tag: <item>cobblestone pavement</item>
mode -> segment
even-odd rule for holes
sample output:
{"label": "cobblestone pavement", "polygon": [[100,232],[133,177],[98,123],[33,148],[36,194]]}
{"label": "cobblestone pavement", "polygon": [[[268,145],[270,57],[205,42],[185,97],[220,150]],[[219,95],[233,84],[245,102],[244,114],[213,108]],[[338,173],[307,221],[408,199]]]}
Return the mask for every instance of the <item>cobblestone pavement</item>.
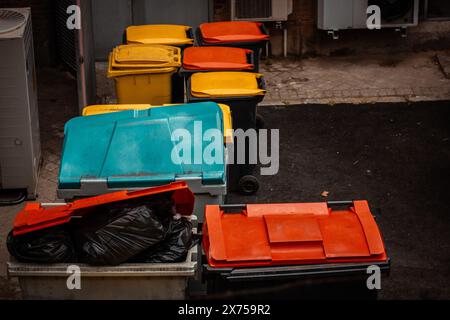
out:
{"label": "cobblestone pavement", "polygon": [[[325,104],[347,103],[356,104],[384,102],[408,102],[450,100],[450,79],[445,77],[436,59],[437,56],[449,56],[450,52],[430,52],[403,53],[392,55],[356,55],[341,57],[321,57],[305,59],[275,59],[265,60],[261,65],[261,72],[265,76],[267,87],[267,94],[261,106],[268,105]],[[114,90],[114,82],[106,77],[106,63],[97,63],[97,71],[98,95],[104,103],[115,103]]]}
{"label": "cobblestone pavement", "polygon": [[[38,93],[39,115],[41,135],[42,163],[38,185],[38,197],[37,201],[44,203],[51,203],[56,201],[57,178],[64,134],[64,124],[78,113],[76,82],[75,78],[69,74],[56,69],[44,69],[38,71],[37,77],[38,81]],[[11,229],[14,218],[18,212],[22,209],[25,204],[8,207],[0,207],[0,299],[16,299],[21,297],[17,279],[8,279],[6,276],[6,263],[9,258],[6,246],[6,239],[7,235]]]}
{"label": "cobblestone pavement", "polygon": [[339,57],[325,57],[296,60],[276,60],[263,62],[261,71],[265,76],[268,90],[269,91],[262,105],[275,105],[354,103],[359,104],[363,103],[448,100],[450,96],[450,80],[445,77],[435,59],[437,52],[421,52],[390,55],[374,55]]}
{"label": "cobblestone pavement", "polygon": [[38,192],[39,202],[51,203],[56,201],[57,178],[59,171],[60,156],[62,149],[62,144],[64,136],[64,124],[69,120],[78,115],[76,81],[69,73],[62,73],[52,69],[47,69],[40,72],[39,85],[39,110],[41,133],[42,165],[40,171],[40,177],[38,183]]}

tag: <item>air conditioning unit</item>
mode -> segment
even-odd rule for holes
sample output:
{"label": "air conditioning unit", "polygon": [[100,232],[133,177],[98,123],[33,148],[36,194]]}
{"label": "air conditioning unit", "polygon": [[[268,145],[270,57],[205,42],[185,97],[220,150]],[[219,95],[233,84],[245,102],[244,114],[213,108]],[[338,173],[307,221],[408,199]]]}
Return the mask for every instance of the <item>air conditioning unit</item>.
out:
{"label": "air conditioning unit", "polygon": [[419,0],[318,0],[318,28],[322,30],[327,30],[333,32],[345,29],[360,29],[367,28],[367,8],[372,5],[376,5],[380,7],[381,13],[381,28],[399,28],[404,29],[411,26],[415,26],[418,24],[419,10]]}
{"label": "air conditioning unit", "polygon": [[31,12],[29,8],[21,8],[17,9],[0,9],[0,50],[1,54],[0,65],[0,191],[11,189],[22,189],[27,191],[27,196],[32,199],[36,197],[36,192],[41,154],[37,99],[37,87],[33,44],[32,33]]}
{"label": "air conditioning unit", "polygon": [[232,20],[259,21],[263,22],[266,21],[287,21],[289,16],[293,10],[292,0],[231,0],[231,14]]}

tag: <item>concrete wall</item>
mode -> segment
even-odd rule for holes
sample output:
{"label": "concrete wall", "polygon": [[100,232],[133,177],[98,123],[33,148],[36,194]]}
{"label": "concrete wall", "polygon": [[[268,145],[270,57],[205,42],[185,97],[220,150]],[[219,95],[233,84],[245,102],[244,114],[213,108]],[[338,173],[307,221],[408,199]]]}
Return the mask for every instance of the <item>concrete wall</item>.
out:
{"label": "concrete wall", "polygon": [[[450,21],[422,21],[418,27],[408,29],[408,38],[401,38],[399,34],[390,29],[376,31],[362,30],[347,30],[340,32],[340,40],[334,40],[324,31],[316,29],[317,13],[317,0],[293,0],[293,12],[289,17],[287,24],[288,32],[288,51],[289,55],[297,56],[341,54],[357,52],[376,52],[437,49],[450,49]],[[230,20],[230,0],[214,0],[214,21]],[[282,31],[269,26],[271,35],[271,53],[276,56],[282,54],[283,42]]]}

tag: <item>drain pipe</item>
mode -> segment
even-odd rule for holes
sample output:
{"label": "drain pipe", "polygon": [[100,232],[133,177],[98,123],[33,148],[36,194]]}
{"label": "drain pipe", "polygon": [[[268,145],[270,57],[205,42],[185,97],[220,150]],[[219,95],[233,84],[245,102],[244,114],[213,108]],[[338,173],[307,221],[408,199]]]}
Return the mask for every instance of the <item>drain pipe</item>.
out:
{"label": "drain pipe", "polygon": [[[86,74],[84,64],[85,64],[84,57],[84,45],[83,22],[83,16],[81,13],[80,17],[81,27],[78,31],[77,29],[78,41],[78,59],[79,77],[78,81],[80,86],[81,92],[81,101],[79,101],[80,110],[87,105],[87,99],[86,78]],[[83,12],[82,7],[82,0],[76,0],[76,5],[80,8],[80,12]]]}
{"label": "drain pipe", "polygon": [[275,28],[279,30],[283,29],[283,55],[286,59],[287,56],[288,44],[288,36],[287,23],[285,24],[284,25],[282,21],[277,21],[275,24]]}

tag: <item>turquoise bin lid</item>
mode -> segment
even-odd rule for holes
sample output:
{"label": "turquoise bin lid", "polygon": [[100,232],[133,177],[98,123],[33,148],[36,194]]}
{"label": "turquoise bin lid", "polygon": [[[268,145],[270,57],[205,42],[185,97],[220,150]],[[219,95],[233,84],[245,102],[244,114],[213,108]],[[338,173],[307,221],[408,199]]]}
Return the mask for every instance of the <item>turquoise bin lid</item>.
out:
{"label": "turquoise bin lid", "polygon": [[[196,136],[194,142],[194,122],[201,121],[203,134],[210,129],[218,129],[221,134],[219,143],[215,144],[224,148],[223,137],[223,113],[219,106],[212,102],[157,108],[143,110],[134,110],[84,117],[76,117],[65,124],[65,136],[59,176],[59,189],[79,189],[82,180],[106,182],[109,189],[150,187],[170,183],[176,180],[191,179],[197,178],[205,185],[224,185],[226,181],[224,163],[202,164],[194,164],[194,158],[195,150],[204,150],[211,142],[206,140],[201,136]],[[186,129],[192,134],[191,145],[191,152],[192,164],[177,164],[172,161],[172,152],[179,141],[173,142],[171,137],[173,132],[178,129]]]}

